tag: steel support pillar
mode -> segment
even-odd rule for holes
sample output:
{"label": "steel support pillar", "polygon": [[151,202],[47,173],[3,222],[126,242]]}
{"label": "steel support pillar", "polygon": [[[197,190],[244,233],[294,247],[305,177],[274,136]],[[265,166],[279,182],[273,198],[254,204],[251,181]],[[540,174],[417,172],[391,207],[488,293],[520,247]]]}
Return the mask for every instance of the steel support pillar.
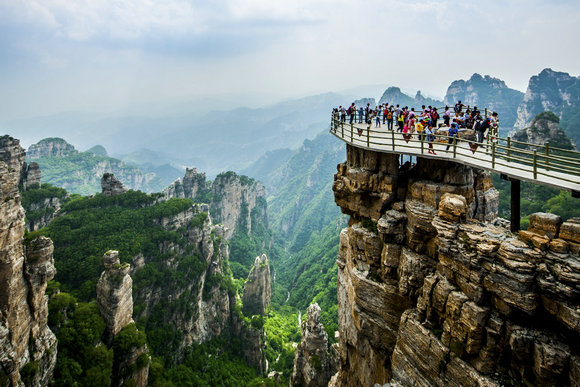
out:
{"label": "steel support pillar", "polygon": [[520,180],[515,179],[511,178],[510,180],[511,184],[510,206],[511,214],[511,225],[510,227],[512,232],[517,232],[520,228]]}

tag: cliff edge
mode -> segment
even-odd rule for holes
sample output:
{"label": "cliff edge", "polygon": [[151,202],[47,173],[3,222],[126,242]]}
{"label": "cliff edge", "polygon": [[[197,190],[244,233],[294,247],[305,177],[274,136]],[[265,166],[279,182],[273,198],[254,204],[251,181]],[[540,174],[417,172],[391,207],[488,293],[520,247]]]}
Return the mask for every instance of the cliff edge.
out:
{"label": "cliff edge", "polygon": [[338,295],[340,369],[330,385],[345,386],[395,382],[405,385],[499,385],[523,383],[537,385],[577,385],[580,375],[579,339],[580,327],[580,219],[563,222],[557,215],[537,214],[530,217],[530,229],[515,236],[496,220],[498,196],[487,173],[450,162],[421,159],[411,168],[399,168],[397,155],[383,154],[347,146],[347,162],[339,164],[333,188],[336,202],[350,218],[348,227],[341,232],[338,259]]}

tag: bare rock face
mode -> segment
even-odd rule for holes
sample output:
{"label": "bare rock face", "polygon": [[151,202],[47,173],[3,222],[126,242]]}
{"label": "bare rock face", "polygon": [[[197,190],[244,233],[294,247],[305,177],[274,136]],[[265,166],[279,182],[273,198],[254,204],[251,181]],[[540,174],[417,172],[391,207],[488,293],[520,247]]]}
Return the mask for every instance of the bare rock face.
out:
{"label": "bare rock face", "polygon": [[[416,166],[406,171],[393,164],[380,169],[363,168],[368,162],[386,157],[372,152],[347,147],[347,163],[339,165],[334,187],[336,199],[344,212],[351,215],[349,226],[341,232],[338,260],[338,294],[340,371],[333,377],[332,385],[343,386],[397,383],[404,385],[504,385],[508,381],[533,385],[577,385],[580,323],[580,220],[574,219],[564,222],[556,215],[538,213],[530,216],[530,229],[515,236],[507,229],[492,225],[497,212],[497,194],[489,178],[479,171],[449,163],[419,159]],[[393,184],[382,194],[374,182],[386,180],[385,171],[391,171]],[[356,185],[352,176],[358,172]]]}
{"label": "bare rock face", "polygon": [[301,327],[302,339],[299,348],[297,349],[294,361],[294,367],[291,382],[292,386],[327,386],[331,378],[335,374],[338,365],[337,356],[333,348],[329,348],[328,343],[328,338],[323,326],[320,322],[321,309],[316,303],[309,306],[308,311],[307,319],[303,321]]}
{"label": "bare rock face", "polygon": [[114,356],[112,381],[111,386],[123,386],[130,385],[142,387],[147,385],[150,360],[149,353],[143,334],[138,331],[132,319],[133,310],[132,287],[132,280],[129,274],[130,264],[120,264],[118,251],[110,250],[104,254],[103,259],[105,270],[102,274],[97,285],[97,301],[101,315],[105,321],[106,325],[104,336],[104,341],[106,345],[113,348]]}
{"label": "bare rock face", "polygon": [[41,182],[41,172],[39,164],[35,162],[31,162],[30,164],[24,163],[23,166],[21,176],[21,185],[24,190],[28,190],[34,188],[39,187]]}
{"label": "bare rock face", "polygon": [[52,376],[56,360],[57,339],[47,326],[48,307],[45,292],[47,282],[55,276],[55,270],[52,255],[53,248],[51,239],[41,237],[24,243],[24,211],[20,204],[21,197],[18,189],[24,163],[24,152],[17,140],[4,135],[0,140],[0,382],[9,385],[22,385],[21,372],[24,367],[35,372],[27,373],[29,386],[47,386]]}
{"label": "bare rock face", "polygon": [[44,157],[65,157],[73,153],[79,153],[71,144],[67,143],[64,139],[60,138],[47,138],[40,141],[36,144],[30,146],[27,152],[30,159],[36,159]]}
{"label": "bare rock face", "polygon": [[118,251],[108,251],[103,257],[105,271],[102,273],[97,285],[97,301],[101,315],[106,322],[105,343],[110,345],[114,336],[118,334],[126,325],[133,322],[132,316],[133,312],[132,285],[132,280],[129,274],[130,268],[129,264],[120,264],[118,255]]}
{"label": "bare rock face", "polygon": [[252,229],[252,224],[254,219],[259,219],[260,222],[267,225],[265,190],[262,184],[245,176],[239,176],[232,172],[228,172],[217,176],[212,185],[212,201],[210,205],[211,209],[212,219],[217,223],[221,223],[226,229],[225,239],[230,239],[236,231],[249,233]]}
{"label": "bare rock face", "polygon": [[529,125],[535,116],[540,113],[549,110],[561,117],[564,109],[570,106],[577,106],[578,102],[578,86],[580,83],[580,78],[572,76],[564,72],[553,71],[552,69],[546,68],[537,75],[531,77],[523,100],[517,110],[517,120],[514,126],[517,129],[522,129]]}
{"label": "bare rock face", "polygon": [[254,264],[250,270],[247,281],[244,286],[242,302],[243,300],[243,311],[244,315],[249,316],[257,314],[264,315],[267,307],[270,303],[271,295],[270,270],[268,259],[266,255],[262,254],[260,257],[256,257]]}
{"label": "bare rock face", "polygon": [[102,194],[105,196],[116,196],[126,192],[128,190],[121,181],[120,181],[111,173],[104,173],[101,179]]}
{"label": "bare rock face", "polygon": [[189,198],[195,200],[198,194],[206,189],[206,178],[205,173],[198,173],[197,168],[186,168],[186,172],[183,180],[178,179],[163,191],[165,197],[170,198]]}
{"label": "bare rock face", "polygon": [[[225,273],[224,269],[229,253],[229,247],[224,237],[225,231],[221,225],[213,225],[208,204],[194,204],[189,208],[172,216],[158,218],[154,222],[167,230],[179,232],[187,242],[165,241],[159,246],[160,252],[168,257],[160,262],[160,270],[175,271],[188,269],[187,278],[171,286],[158,282],[139,288],[135,294],[135,298],[142,307],[136,318],[146,318],[156,311],[159,304],[168,304],[162,317],[164,324],[170,324],[183,334],[183,339],[173,351],[175,362],[181,360],[185,349],[195,343],[202,343],[221,334],[229,325],[232,308],[236,300],[223,285]],[[150,257],[140,255],[133,258],[134,275],[151,261]]]}

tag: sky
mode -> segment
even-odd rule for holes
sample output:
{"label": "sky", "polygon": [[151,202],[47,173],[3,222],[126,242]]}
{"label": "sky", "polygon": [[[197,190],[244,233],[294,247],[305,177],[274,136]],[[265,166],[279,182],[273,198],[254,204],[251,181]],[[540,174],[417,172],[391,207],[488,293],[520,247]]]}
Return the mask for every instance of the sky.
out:
{"label": "sky", "polygon": [[579,76],[580,46],[577,40],[580,11],[580,1],[513,0],[503,1],[440,0],[426,1],[381,0],[350,1],[336,0],[60,0],[0,0],[0,117],[4,119],[29,117],[71,111],[97,112],[154,111],[153,107],[204,98],[228,101],[231,105],[248,106],[366,85],[393,85],[442,98],[453,79],[468,79],[474,72],[503,79],[509,87],[525,91],[530,77],[547,67]]}

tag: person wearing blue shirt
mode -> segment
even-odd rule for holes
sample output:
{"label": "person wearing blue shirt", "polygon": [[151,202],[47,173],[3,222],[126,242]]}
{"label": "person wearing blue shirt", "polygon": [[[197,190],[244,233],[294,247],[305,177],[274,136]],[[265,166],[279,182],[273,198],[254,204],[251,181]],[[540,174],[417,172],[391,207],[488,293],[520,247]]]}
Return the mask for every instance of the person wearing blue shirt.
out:
{"label": "person wearing blue shirt", "polygon": [[453,143],[454,138],[457,138],[458,136],[458,124],[454,122],[449,129],[448,134],[449,138],[448,139],[448,144],[446,148],[446,151],[449,150],[450,145]]}

